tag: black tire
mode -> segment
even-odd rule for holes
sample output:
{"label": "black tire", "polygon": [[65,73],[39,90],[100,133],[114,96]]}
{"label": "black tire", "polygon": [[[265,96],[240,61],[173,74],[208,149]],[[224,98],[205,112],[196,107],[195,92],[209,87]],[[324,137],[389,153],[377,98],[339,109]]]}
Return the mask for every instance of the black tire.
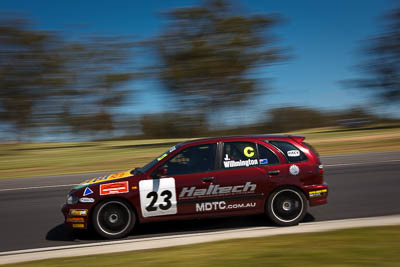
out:
{"label": "black tire", "polygon": [[129,205],[125,202],[121,200],[111,199],[100,203],[95,207],[92,216],[93,227],[96,232],[103,237],[109,239],[115,239],[124,237],[130,233],[134,227],[136,223],[136,216]]}
{"label": "black tire", "polygon": [[272,193],[268,198],[266,208],[266,212],[269,218],[275,223],[281,226],[290,226],[297,225],[304,217],[307,211],[307,200],[303,193],[295,189],[289,188],[281,188]]}

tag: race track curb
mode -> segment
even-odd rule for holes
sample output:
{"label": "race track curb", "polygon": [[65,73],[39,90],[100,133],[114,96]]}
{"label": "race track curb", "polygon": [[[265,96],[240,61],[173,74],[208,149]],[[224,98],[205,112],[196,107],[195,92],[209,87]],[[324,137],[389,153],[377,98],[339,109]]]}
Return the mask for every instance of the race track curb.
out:
{"label": "race track curb", "polygon": [[292,234],[318,232],[342,229],[364,227],[395,225],[400,225],[400,215],[361,218],[305,223],[291,227],[257,227],[201,233],[172,235],[168,236],[112,241],[100,242],[89,244],[73,245],[22,250],[2,252],[0,254],[0,264],[14,263],[21,262],[63,257],[71,257],[100,254],[159,248],[169,247],[216,241],[231,239],[259,237],[286,234]]}

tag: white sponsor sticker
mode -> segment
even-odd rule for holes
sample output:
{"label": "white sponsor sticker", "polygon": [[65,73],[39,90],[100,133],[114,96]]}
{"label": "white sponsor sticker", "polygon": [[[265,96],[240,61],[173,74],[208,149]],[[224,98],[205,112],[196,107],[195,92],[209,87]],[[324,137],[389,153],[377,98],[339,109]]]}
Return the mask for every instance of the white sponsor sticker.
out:
{"label": "white sponsor sticker", "polygon": [[246,159],[248,160],[244,160],[234,161],[235,160],[226,161],[222,162],[224,163],[224,167],[226,168],[243,167],[247,167],[251,166],[258,165],[258,160],[256,159]]}
{"label": "white sponsor sticker", "polygon": [[80,198],[79,201],[79,202],[84,203],[93,203],[96,201],[92,198],[82,197],[84,198]]}
{"label": "white sponsor sticker", "polygon": [[287,155],[290,157],[296,157],[300,156],[300,151],[298,150],[289,150],[291,151],[287,151]]}
{"label": "white sponsor sticker", "polygon": [[299,167],[296,165],[291,165],[289,169],[290,174],[293,175],[298,175],[300,171]]}
{"label": "white sponsor sticker", "polygon": [[157,179],[141,180],[139,183],[140,201],[141,209],[143,217],[147,217],[168,215],[177,213],[177,206],[176,195],[175,178],[163,178],[161,179]]}

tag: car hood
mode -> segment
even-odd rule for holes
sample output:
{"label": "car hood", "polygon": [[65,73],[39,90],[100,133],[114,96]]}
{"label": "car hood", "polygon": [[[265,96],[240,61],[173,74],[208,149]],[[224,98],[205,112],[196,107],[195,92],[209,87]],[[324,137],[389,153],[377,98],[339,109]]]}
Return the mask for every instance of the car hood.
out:
{"label": "car hood", "polygon": [[116,180],[131,177],[135,175],[131,174],[131,170],[127,170],[127,171],[120,172],[107,175],[86,180],[76,186],[74,189],[80,189],[80,188],[94,184],[111,181],[112,180]]}

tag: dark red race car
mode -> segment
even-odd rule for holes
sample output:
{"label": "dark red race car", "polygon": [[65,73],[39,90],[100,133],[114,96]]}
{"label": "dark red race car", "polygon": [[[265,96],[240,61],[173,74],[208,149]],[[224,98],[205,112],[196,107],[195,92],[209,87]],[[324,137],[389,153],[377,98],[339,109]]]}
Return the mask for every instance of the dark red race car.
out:
{"label": "dark red race car", "polygon": [[137,223],[165,220],[188,219],[216,216],[226,216],[264,213],[276,224],[284,226],[296,225],[304,218],[308,207],[327,203],[328,187],[323,181],[323,168],[317,154],[312,147],[304,142],[305,137],[288,135],[260,135],[256,136],[246,136],[213,138],[190,141],[178,144],[156,158],[144,167],[88,180],[80,184],[68,194],[67,202],[62,209],[66,223],[74,228],[87,229],[91,224],[99,235],[108,238],[119,238],[127,235]]}

